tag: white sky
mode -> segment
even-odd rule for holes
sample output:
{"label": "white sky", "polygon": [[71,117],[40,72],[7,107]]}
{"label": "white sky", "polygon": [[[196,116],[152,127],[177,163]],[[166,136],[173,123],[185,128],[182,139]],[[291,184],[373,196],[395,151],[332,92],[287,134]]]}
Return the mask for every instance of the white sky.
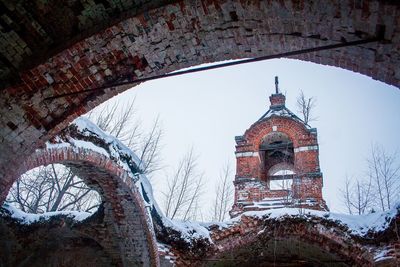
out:
{"label": "white sky", "polygon": [[[377,142],[381,144],[390,152],[400,147],[400,90],[362,75],[337,68],[319,65],[296,60],[280,59],[231,67],[204,72],[146,82],[110,100],[124,102],[136,97],[136,110],[146,127],[159,115],[164,131],[162,155],[164,166],[174,166],[192,145],[199,158],[199,166],[205,171],[206,183],[204,190],[206,192],[203,202],[206,210],[211,204],[220,170],[228,160],[234,169],[236,161],[234,155],[235,145],[234,136],[243,134],[269,107],[269,96],[274,90],[274,76],[279,76],[281,91],[286,94],[286,106],[298,115],[295,102],[300,89],[304,91],[305,95],[317,97],[317,106],[314,111],[319,120],[309,123],[318,129],[321,169],[324,175],[323,195],[331,211],[345,211],[340,201],[338,189],[342,186],[346,174],[360,176],[365,175],[366,161],[372,143]],[[156,198],[160,199],[160,192],[165,185],[165,175],[160,171],[152,180],[155,185]]]}

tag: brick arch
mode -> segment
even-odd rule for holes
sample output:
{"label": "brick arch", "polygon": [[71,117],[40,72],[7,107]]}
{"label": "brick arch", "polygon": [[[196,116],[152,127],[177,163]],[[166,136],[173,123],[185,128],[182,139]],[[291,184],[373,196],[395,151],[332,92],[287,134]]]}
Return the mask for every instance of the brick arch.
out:
{"label": "brick arch", "polygon": [[46,144],[44,148],[38,149],[31,155],[19,164],[17,168],[9,170],[3,180],[7,182],[7,186],[3,188],[0,200],[2,204],[12,184],[24,173],[39,166],[57,163],[68,166],[90,187],[94,189],[101,195],[103,215],[100,225],[101,229],[89,230],[89,236],[103,247],[117,265],[130,266],[144,265],[149,266],[157,266],[159,261],[153,227],[142,197],[135,184],[139,178],[134,175],[140,174],[140,167],[135,155],[131,152],[119,141],[101,132],[99,128],[86,119],[80,118]]}
{"label": "brick arch", "polygon": [[104,217],[103,222],[110,225],[106,228],[107,236],[111,240],[101,240],[105,236],[100,236],[100,240],[96,236],[91,236],[96,240],[104,247],[109,254],[115,257],[120,257],[120,264],[125,266],[138,265],[149,265],[156,266],[158,261],[158,256],[153,232],[148,213],[146,212],[142,198],[136,187],[132,178],[132,174],[125,170],[108,157],[95,151],[85,148],[60,147],[48,149],[38,150],[25,161],[21,166],[18,171],[5,178],[14,182],[20,175],[29,170],[39,166],[55,163],[63,164],[69,167],[92,188],[98,191],[102,198],[104,207]]}
{"label": "brick arch", "polygon": [[[373,262],[373,257],[369,250],[358,241],[357,238],[353,238],[344,231],[342,227],[333,223],[328,223],[324,222],[320,219],[316,219],[312,223],[310,220],[298,218],[282,218],[278,220],[270,219],[265,219],[243,216],[240,222],[222,230],[214,230],[211,235],[214,243],[214,250],[210,250],[208,257],[203,257],[215,261],[222,260],[226,257],[232,257],[241,260],[248,258],[256,260],[252,251],[257,248],[263,247],[276,240],[286,241],[290,243],[297,242],[317,251],[331,255],[333,259],[337,259],[346,263],[346,266],[370,266]],[[264,260],[269,261],[272,255],[264,255]],[[291,255],[288,252],[286,256]],[[303,260],[309,260],[307,257]],[[242,251],[241,255],[238,254]]]}
{"label": "brick arch", "polygon": [[[182,0],[169,4],[164,1],[158,1],[152,6],[139,4],[122,8],[122,20],[115,17],[105,21],[106,25],[95,25],[111,14],[119,14],[107,9],[107,15],[101,13],[102,8],[96,6],[94,10],[75,15],[68,9],[68,19],[62,23],[72,29],[65,31],[69,39],[55,35],[50,37],[42,33],[52,25],[41,25],[33,35],[22,36],[25,28],[12,29],[12,23],[9,30],[11,52],[4,52],[4,58],[8,58],[8,65],[18,62],[26,62],[9,68],[2,77],[2,84],[10,85],[3,89],[0,98],[0,148],[2,152],[0,160],[0,176],[5,176],[9,162],[17,165],[20,158],[27,156],[47,140],[67,126],[70,121],[127,88],[122,86],[116,90],[77,95],[44,102],[44,98],[58,94],[82,91],[86,89],[163,73],[198,64],[229,59],[246,58],[340,42],[344,40],[357,40],[377,35],[377,29],[385,29],[384,36],[386,41],[327,51],[315,52],[294,57],[298,59],[339,67],[364,74],[389,84],[400,86],[400,76],[398,72],[399,59],[397,55],[400,49],[398,40],[399,22],[397,14],[400,9],[399,4],[393,4],[389,1],[365,1],[361,4],[348,0],[334,2],[318,1],[251,1],[229,0],[199,1]],[[93,28],[86,29],[81,37],[74,27],[82,14],[97,14],[102,19],[89,20]],[[44,37],[46,45],[30,46],[29,41]],[[48,48],[58,52],[48,54],[39,52]],[[41,54],[40,58],[35,58],[36,53]],[[33,63],[33,67],[25,67]]]}
{"label": "brick arch", "polygon": [[312,135],[310,131],[301,123],[284,117],[275,116],[262,121],[258,122],[254,124],[245,132],[244,136],[248,143],[252,145],[254,151],[257,151],[265,136],[273,132],[273,126],[277,126],[276,131],[284,134],[288,136],[293,143],[294,149],[300,146],[304,146],[311,145],[316,143],[316,136]]}

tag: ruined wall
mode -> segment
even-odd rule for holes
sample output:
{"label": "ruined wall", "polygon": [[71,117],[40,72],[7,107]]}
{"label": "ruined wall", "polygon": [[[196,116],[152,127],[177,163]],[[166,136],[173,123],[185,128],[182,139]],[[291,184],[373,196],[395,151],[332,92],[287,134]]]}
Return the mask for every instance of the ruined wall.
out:
{"label": "ruined wall", "polygon": [[[208,247],[197,254],[193,254],[189,247],[185,249],[174,249],[174,255],[178,266],[310,266],[397,266],[400,262],[399,243],[396,236],[400,234],[399,230],[396,225],[400,222],[399,212],[394,210],[392,215],[382,214],[382,218],[372,215],[347,217],[350,221],[343,219],[339,213],[335,215],[327,213],[307,210],[303,213],[292,209],[284,211],[273,210],[250,214],[244,214],[232,221],[221,224],[207,224],[212,242]],[[368,216],[375,216],[373,221],[383,223],[385,227],[363,224]],[[356,220],[359,224],[355,226],[352,220]],[[387,217],[387,221],[381,219]]]}

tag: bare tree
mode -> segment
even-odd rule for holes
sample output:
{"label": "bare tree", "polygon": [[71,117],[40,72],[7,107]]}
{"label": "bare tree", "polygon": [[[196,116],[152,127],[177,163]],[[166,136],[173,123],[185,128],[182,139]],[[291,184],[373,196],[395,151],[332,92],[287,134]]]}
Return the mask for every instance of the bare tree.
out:
{"label": "bare tree", "polygon": [[316,117],[313,117],[313,116],[312,112],[316,105],[316,99],[313,97],[308,98],[305,96],[303,91],[301,90],[299,95],[297,98],[297,106],[298,110],[302,115],[304,122],[307,124],[312,121],[316,121]]}
{"label": "bare tree", "polygon": [[13,203],[24,212],[33,213],[41,213],[54,211],[73,210],[78,210],[90,212],[97,208],[101,201],[99,194],[87,186],[80,178],[73,174],[71,170],[62,165],[56,164],[47,165],[36,168],[26,173],[19,179],[15,183],[11,189],[6,202]]}
{"label": "bare tree", "polygon": [[148,132],[144,132],[141,121],[136,118],[136,111],[134,107],[135,99],[132,100],[132,101],[122,107],[118,102],[104,107],[98,111],[89,113],[88,117],[94,121],[102,130],[107,132],[119,139],[127,146],[138,155],[141,162],[143,172],[149,176],[156,171],[161,170],[162,162],[160,152],[161,147],[162,131],[159,118],[156,118]]}
{"label": "bare tree", "polygon": [[167,177],[167,191],[163,192],[164,198],[164,209],[167,217],[172,219],[177,218],[185,220],[193,219],[197,219],[199,201],[203,192],[202,189],[204,174],[197,171],[197,157],[191,148],[179,163],[177,168],[172,175]]}
{"label": "bare tree", "polygon": [[400,164],[398,158],[398,154],[395,152],[391,154],[384,150],[382,146],[378,145],[371,145],[371,153],[367,161],[368,165],[367,175],[362,179],[350,179],[346,176],[346,181],[343,189],[341,190],[342,200],[350,214],[356,213],[361,214],[374,210],[379,210],[384,211],[390,209],[397,200],[398,202],[400,195]]}
{"label": "bare tree", "polygon": [[139,156],[141,163],[143,172],[148,175],[148,176],[162,168],[162,164],[160,153],[160,142],[162,138],[162,132],[159,121],[159,117],[157,117],[153,123],[151,130],[144,135],[142,133],[142,137],[140,141],[140,146],[137,152]]}
{"label": "bare tree", "polygon": [[368,160],[369,174],[370,178],[374,183],[374,190],[377,200],[377,204],[379,208],[383,211],[390,209],[395,201],[399,199],[400,179],[400,164],[398,161],[398,157],[397,152],[390,154],[384,150],[382,146],[378,145],[372,145],[370,158]]}
{"label": "bare tree", "polygon": [[351,179],[346,176],[345,185],[343,189],[341,189],[342,201],[344,203],[350,214],[363,214],[369,212],[372,208],[373,199],[372,196],[372,187],[371,178],[369,181],[365,181],[356,179]]}
{"label": "bare tree", "polygon": [[216,188],[216,194],[212,211],[213,211],[212,218],[213,221],[224,221],[227,217],[233,199],[232,174],[232,170],[229,161],[223,168],[220,174],[217,187]]}
{"label": "bare tree", "polygon": [[353,214],[352,209],[351,199],[352,191],[350,181],[348,177],[346,176],[344,188],[342,189],[340,189],[341,194],[342,202],[346,207],[348,211],[349,214]]}

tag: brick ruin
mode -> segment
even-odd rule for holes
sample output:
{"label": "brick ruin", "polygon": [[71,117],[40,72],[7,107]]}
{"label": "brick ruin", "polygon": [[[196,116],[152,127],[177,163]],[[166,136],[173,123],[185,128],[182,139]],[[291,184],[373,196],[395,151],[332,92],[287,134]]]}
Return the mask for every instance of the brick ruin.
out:
{"label": "brick ruin", "polygon": [[396,224],[400,223],[400,216],[392,220],[386,230],[379,232],[371,231],[364,235],[357,235],[350,232],[348,227],[335,220],[329,220],[329,216],[317,216],[305,214],[301,215],[286,215],[277,218],[268,213],[262,216],[242,215],[240,220],[226,227],[215,225],[209,226],[213,243],[207,252],[199,257],[188,256],[185,252],[177,253],[182,266],[297,266],[311,266],[315,267],[326,266],[397,266],[400,261],[400,244],[395,236],[398,231]]}
{"label": "brick ruin", "polygon": [[[0,198],[2,204],[13,182],[25,171],[42,164],[58,162],[71,166],[85,181],[102,195],[105,206],[95,215],[80,224],[63,216],[54,218],[39,225],[23,226],[8,217],[1,219],[0,230],[0,265],[13,266],[23,262],[31,266],[57,265],[98,266],[124,266],[169,264],[165,259],[159,259],[154,235],[145,206],[149,205],[132,183],[133,170],[125,170],[113,159],[86,148],[70,148],[47,149],[46,143],[57,135],[68,135],[69,123],[130,86],[113,87],[114,83],[159,75],[199,64],[232,59],[249,58],[320,46],[382,37],[378,42],[308,53],[289,57],[325,65],[334,66],[362,74],[394,86],[400,86],[400,18],[400,4],[395,1],[358,1],[348,0],[326,1],[269,1],[209,0],[149,1],[124,0],[84,1],[22,0],[18,1],[0,1]],[[315,252],[328,251],[327,259],[346,261],[342,265],[370,266],[374,265],[395,266],[399,263],[398,215],[385,230],[371,233],[364,237],[350,234],[346,228],[336,223],[313,217],[308,221],[292,216],[279,226],[267,218],[250,218],[238,214],[249,209],[264,209],[268,206],[243,203],[249,195],[237,194],[232,215],[238,215],[239,222],[224,228],[218,225],[207,226],[211,239],[182,238],[181,233],[163,224],[154,207],[151,211],[157,240],[162,240],[168,246],[178,265],[228,265],[236,251],[242,265],[246,265],[245,259],[260,256],[271,262],[270,251],[259,251],[261,245],[280,242],[283,251],[294,248],[279,241],[267,239],[275,232],[278,239],[293,233],[286,243],[301,240],[302,251]],[[272,175],[284,169],[297,174],[301,182],[299,188],[291,186],[291,197],[299,204],[316,209],[326,209],[321,195],[322,179],[318,165],[317,141],[311,129],[294,120],[290,123],[277,115],[254,126],[243,137],[237,139],[240,169],[236,186],[239,191],[239,180],[253,179],[267,187],[251,194],[252,203],[258,203],[266,197],[275,197],[270,190]],[[275,141],[285,143],[290,152],[282,164],[271,164],[277,159],[269,155]],[[375,262],[375,256],[382,250],[389,255],[387,261]],[[275,192],[279,198],[288,199],[288,188]],[[275,105],[285,100],[278,94],[270,99]],[[245,147],[241,142],[248,140],[253,147]],[[100,87],[111,87],[103,90],[85,91]],[[57,98],[50,98],[61,94],[72,94]],[[273,126],[284,134],[275,134]],[[301,258],[307,264],[313,260]],[[304,134],[305,139],[295,134]]]}
{"label": "brick ruin", "polygon": [[102,198],[102,203],[98,211],[82,221],[78,221],[66,213],[55,215],[27,224],[19,217],[15,217],[10,210],[4,207],[0,208],[0,266],[17,266],[25,264],[32,266],[224,266],[270,266],[273,262],[275,266],[365,266],[395,266],[400,260],[400,245],[398,241],[400,218],[400,205],[397,212],[389,212],[373,219],[382,221],[376,225],[365,225],[361,223],[356,228],[339,216],[328,212],[294,208],[288,213],[280,214],[279,209],[264,210],[254,215],[247,213],[240,214],[234,220],[223,223],[174,222],[165,217],[154,201],[149,183],[145,177],[140,174],[140,167],[134,154],[126,149],[120,141],[103,133],[87,120],[78,119],[32,155],[17,168],[9,172],[9,179],[14,180],[26,171],[35,167],[51,163],[62,163],[72,168],[89,186],[98,191]]}
{"label": "brick ruin", "polygon": [[263,210],[272,208],[291,207],[299,207],[320,210],[328,210],[322,196],[323,176],[319,164],[319,148],[317,138],[317,130],[312,128],[298,117],[285,106],[285,96],[278,90],[278,77],[275,77],[276,92],[270,96],[270,106],[267,112],[245,132],[244,136],[236,136],[236,173],[234,182],[235,188],[234,206],[230,212],[232,218],[243,212],[251,210]]}

